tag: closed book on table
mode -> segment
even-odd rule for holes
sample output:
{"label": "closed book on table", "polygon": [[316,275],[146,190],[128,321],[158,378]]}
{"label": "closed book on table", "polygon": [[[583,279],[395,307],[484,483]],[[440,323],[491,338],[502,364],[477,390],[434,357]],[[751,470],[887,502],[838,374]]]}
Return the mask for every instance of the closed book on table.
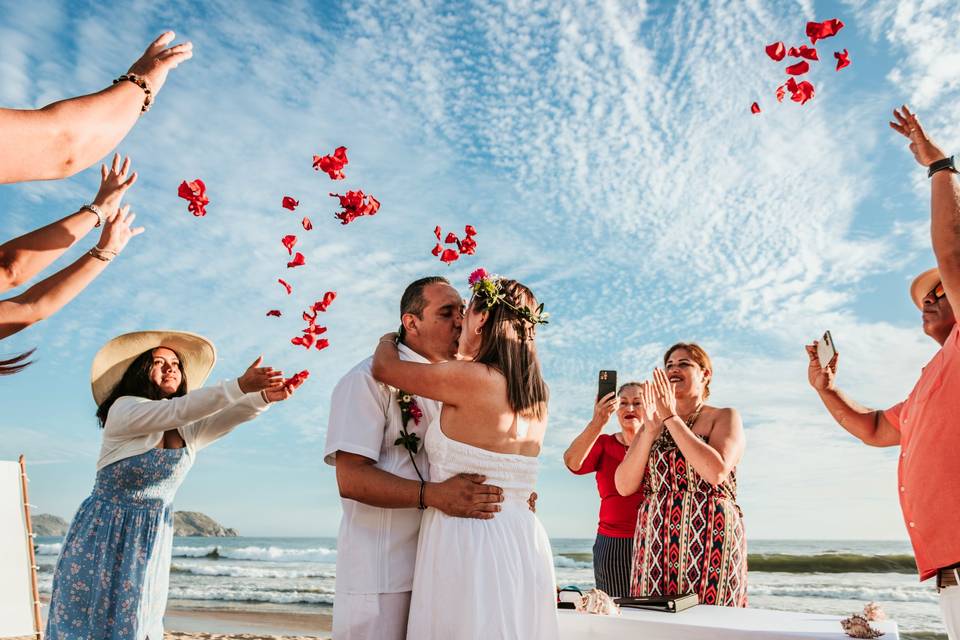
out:
{"label": "closed book on table", "polygon": [[659,596],[626,597],[614,599],[619,606],[624,607],[636,608],[654,610],[672,613],[679,612],[699,604],[698,596],[694,593],[688,593],[684,594],[671,594]]}

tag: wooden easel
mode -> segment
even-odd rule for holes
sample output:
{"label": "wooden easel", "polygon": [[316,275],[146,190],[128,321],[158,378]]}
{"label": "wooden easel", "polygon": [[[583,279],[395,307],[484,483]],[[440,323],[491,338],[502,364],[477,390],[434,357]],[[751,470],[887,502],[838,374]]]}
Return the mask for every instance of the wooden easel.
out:
{"label": "wooden easel", "polygon": [[29,551],[29,557],[31,580],[34,626],[34,637],[38,640],[42,640],[42,624],[37,572],[38,568],[36,562],[34,543],[35,536],[33,532],[28,495],[28,477],[26,472],[25,457],[21,454],[18,460],[20,468],[23,507],[27,532],[27,544]]}

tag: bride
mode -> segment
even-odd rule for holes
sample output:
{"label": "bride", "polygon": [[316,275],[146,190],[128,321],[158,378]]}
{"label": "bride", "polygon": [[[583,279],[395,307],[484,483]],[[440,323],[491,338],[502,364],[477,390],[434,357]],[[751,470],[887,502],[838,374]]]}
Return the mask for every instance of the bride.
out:
{"label": "bride", "polygon": [[373,362],[373,377],[412,396],[424,396],[444,403],[439,415],[425,430],[423,442],[429,460],[431,481],[442,481],[461,472],[479,473],[503,489],[501,509],[487,519],[452,518],[433,508],[426,509],[420,530],[407,636],[415,639],[456,640],[502,639],[553,640],[559,636],[552,551],[545,530],[526,502],[537,480],[539,454],[547,424],[548,389],[542,378],[535,345],[536,325],[546,323],[546,315],[529,288],[516,281],[490,276],[481,268],[469,276],[472,297],[465,313],[458,349],[464,360],[429,365],[399,360],[394,333],[381,338]]}

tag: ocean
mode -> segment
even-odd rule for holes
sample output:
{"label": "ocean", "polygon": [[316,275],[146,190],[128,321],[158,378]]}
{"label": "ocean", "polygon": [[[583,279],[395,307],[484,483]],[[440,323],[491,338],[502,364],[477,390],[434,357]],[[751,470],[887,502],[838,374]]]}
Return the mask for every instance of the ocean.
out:
{"label": "ocean", "polygon": [[[847,616],[860,610],[868,600],[880,603],[889,617],[897,621],[904,639],[946,638],[933,582],[919,583],[909,543],[905,541],[839,541],[757,540],[749,542],[749,604],[753,607]],[[175,538],[170,583],[170,602],[175,607],[287,611],[316,611],[318,607],[331,608],[334,598],[336,538]],[[593,586],[591,539],[552,539],[558,585]],[[37,537],[41,593],[50,594],[53,568],[61,546],[61,538]]]}

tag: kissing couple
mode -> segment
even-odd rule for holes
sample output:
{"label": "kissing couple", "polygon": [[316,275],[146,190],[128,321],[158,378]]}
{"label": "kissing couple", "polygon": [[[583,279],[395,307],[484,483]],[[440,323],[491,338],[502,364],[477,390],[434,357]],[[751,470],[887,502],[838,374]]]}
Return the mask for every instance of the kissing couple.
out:
{"label": "kissing couple", "polygon": [[534,512],[538,459],[547,425],[548,388],[543,379],[536,349],[536,327],[547,322],[543,307],[526,285],[477,270],[469,278],[471,297],[467,304],[445,277],[426,277],[409,284],[400,300],[401,330],[381,337],[374,354],[347,372],[333,390],[324,459],[335,467],[343,511],[339,532],[333,623],[333,640],[404,639],[466,640],[499,638],[556,639],[559,634],[552,550],[546,533]]}

